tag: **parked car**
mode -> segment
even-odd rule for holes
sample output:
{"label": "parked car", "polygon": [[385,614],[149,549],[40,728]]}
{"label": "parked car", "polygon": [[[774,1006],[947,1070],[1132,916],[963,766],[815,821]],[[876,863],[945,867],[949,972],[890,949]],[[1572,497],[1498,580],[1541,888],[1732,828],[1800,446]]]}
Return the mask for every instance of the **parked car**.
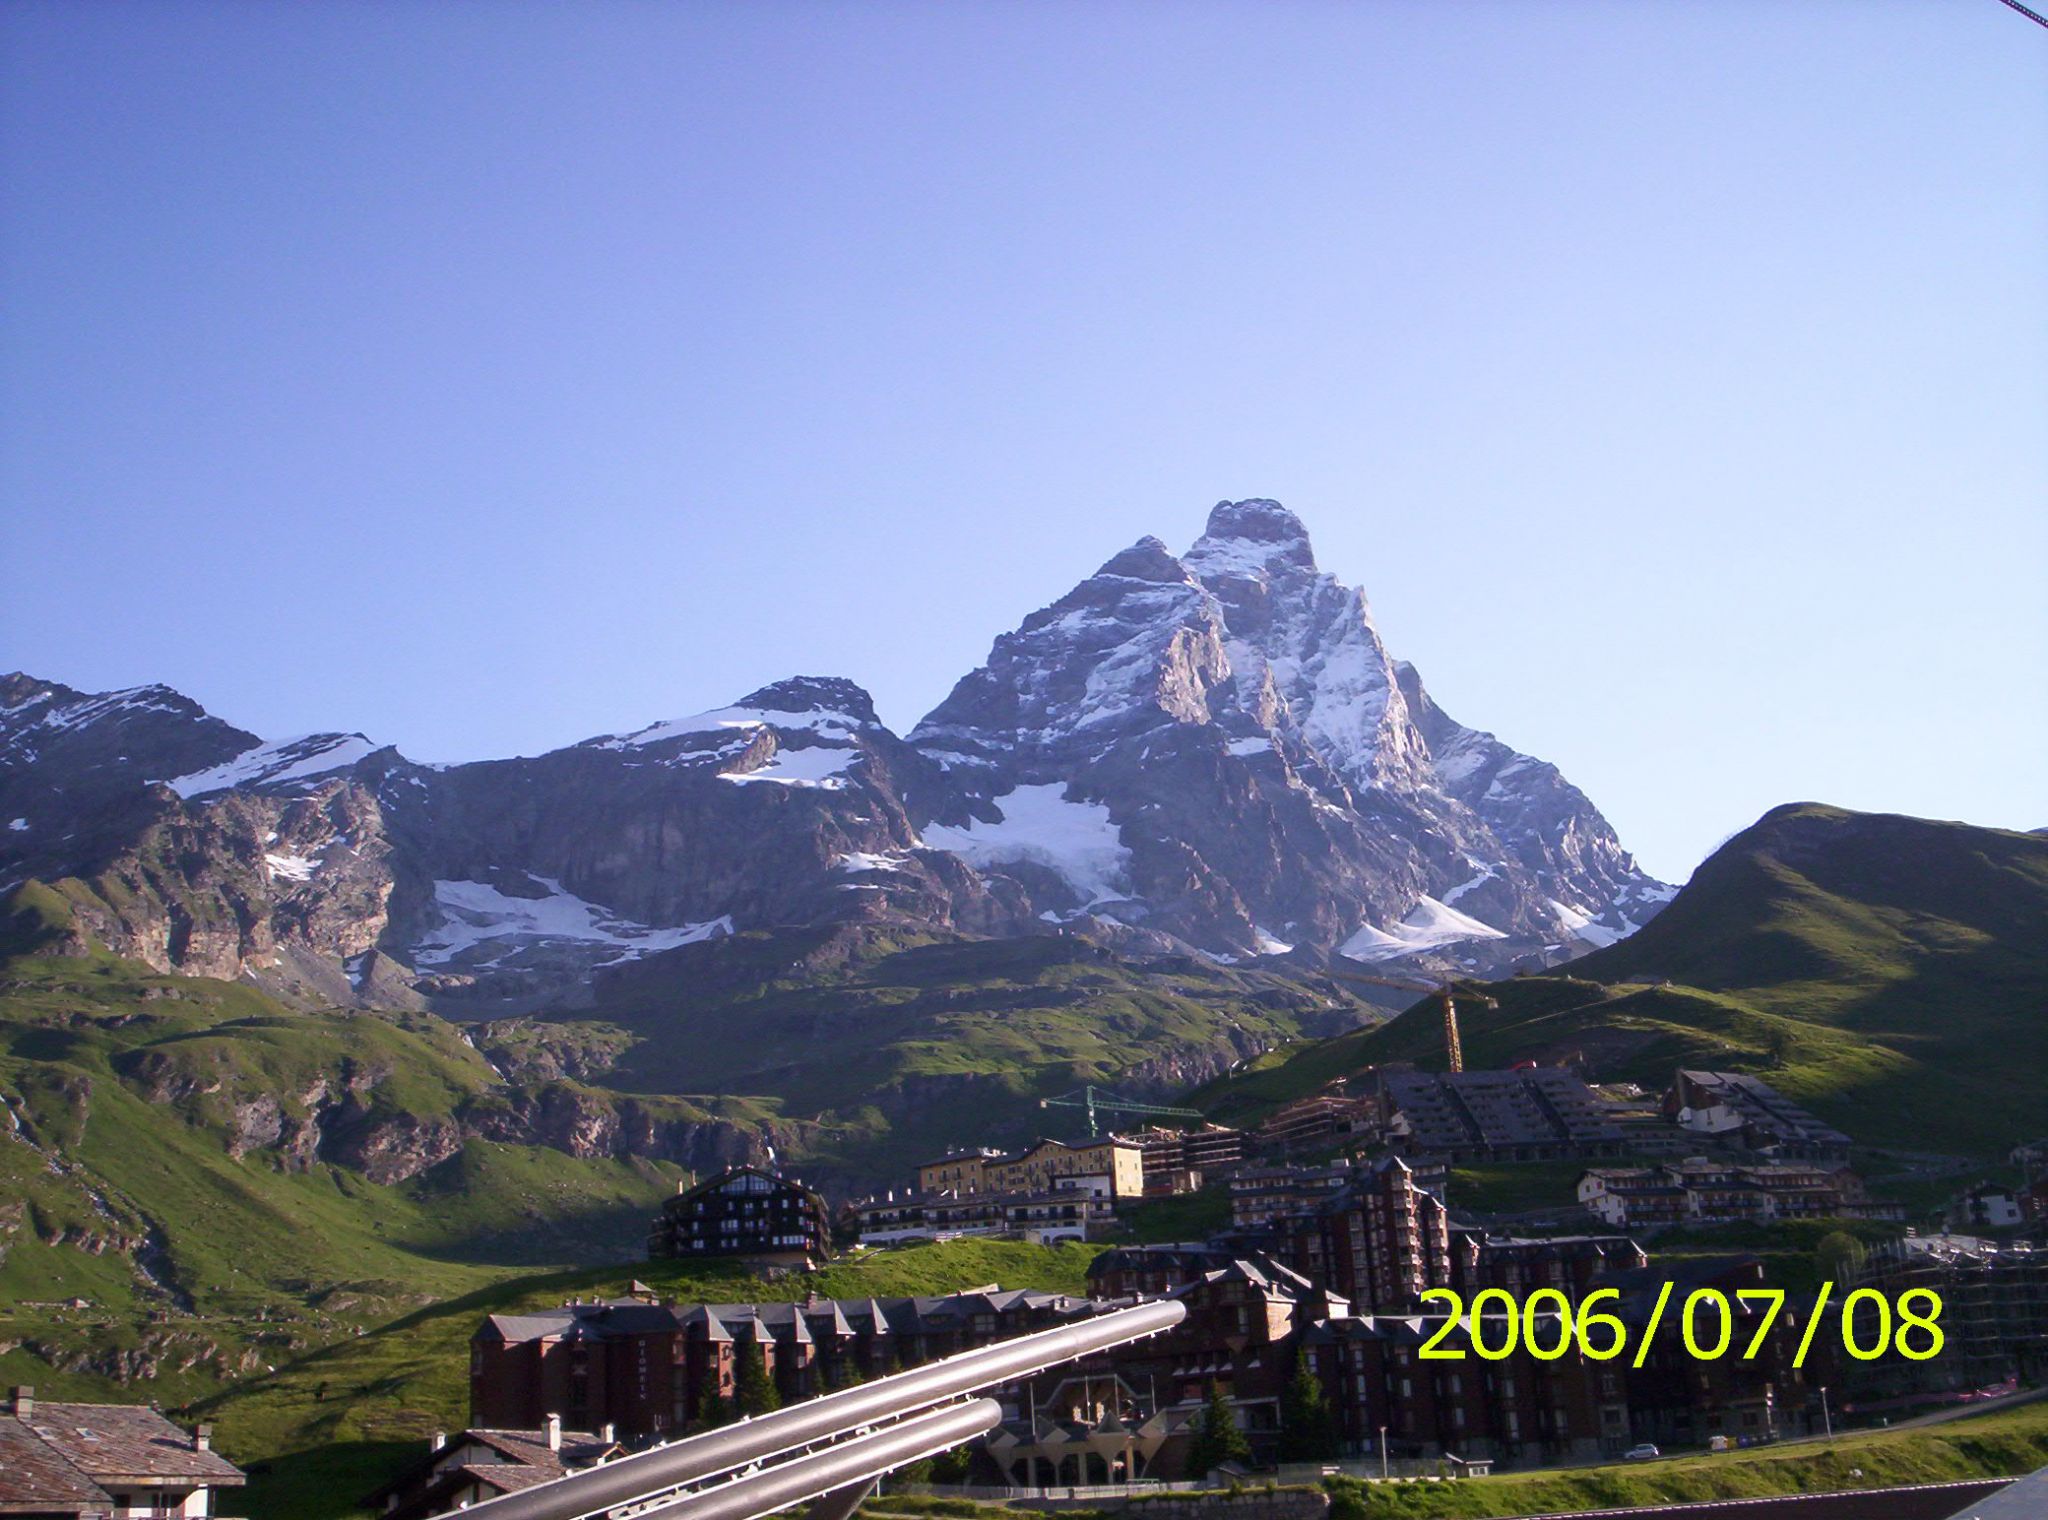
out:
{"label": "parked car", "polygon": [[1625,1454],[1626,1460],[1641,1460],[1654,1459],[1661,1456],[1660,1450],[1654,1443],[1641,1443],[1629,1449]]}

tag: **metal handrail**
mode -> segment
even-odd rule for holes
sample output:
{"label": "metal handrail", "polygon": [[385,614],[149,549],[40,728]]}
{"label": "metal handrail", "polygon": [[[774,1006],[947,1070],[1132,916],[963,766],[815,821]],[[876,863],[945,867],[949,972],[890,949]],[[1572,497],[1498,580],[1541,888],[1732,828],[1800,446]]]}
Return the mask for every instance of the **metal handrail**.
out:
{"label": "metal handrail", "polygon": [[1135,1306],[962,1353],[855,1388],[835,1392],[477,1504],[464,1511],[467,1520],[576,1520],[753,1466],[785,1461],[823,1443],[842,1441],[976,1392],[1169,1329],[1186,1318],[1185,1304],[1170,1299]]}
{"label": "metal handrail", "polygon": [[645,1516],[663,1516],[685,1507],[689,1520],[745,1520],[869,1482],[879,1474],[942,1452],[991,1429],[1001,1419],[1001,1408],[993,1399],[981,1398],[892,1424],[884,1429],[829,1445],[817,1451],[704,1489],[689,1490],[639,1513]]}

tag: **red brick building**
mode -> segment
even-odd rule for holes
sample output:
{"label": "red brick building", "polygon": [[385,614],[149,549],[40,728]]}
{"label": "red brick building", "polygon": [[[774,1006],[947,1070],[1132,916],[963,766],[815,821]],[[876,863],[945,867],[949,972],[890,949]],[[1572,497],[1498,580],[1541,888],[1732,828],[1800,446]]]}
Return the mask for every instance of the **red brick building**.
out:
{"label": "red brick building", "polygon": [[740,1356],[760,1356],[785,1402],[1094,1312],[1088,1301],[1052,1293],[995,1290],[935,1297],[847,1300],[811,1298],[794,1303],[672,1305],[638,1299],[572,1304],[536,1314],[489,1316],[471,1341],[471,1423],[484,1428],[538,1428],[554,1415],[576,1429],[600,1429],[609,1423],[625,1441],[674,1437],[704,1416],[706,1399],[735,1397]]}
{"label": "red brick building", "polygon": [[1454,1239],[1452,1285],[1468,1298],[1487,1288],[1505,1289],[1519,1301],[1539,1288],[1556,1288],[1575,1304],[1606,1275],[1646,1267],[1648,1255],[1634,1239],[1619,1235],[1575,1236],[1528,1239],[1490,1237],[1480,1231],[1454,1231]]}
{"label": "red brick building", "polygon": [[[1716,1435],[1738,1440],[1763,1440],[1820,1430],[1818,1388],[1838,1379],[1839,1328],[1825,1324],[1816,1335],[1804,1370],[1792,1367],[1810,1306],[1789,1297],[1755,1359],[1733,1354],[1708,1360],[1698,1358],[1685,1346],[1682,1313],[1692,1293],[1705,1289],[1724,1294],[1732,1310],[1731,1348],[1744,1352],[1755,1337],[1765,1308],[1741,1300],[1738,1292],[1768,1287],[1762,1264],[1753,1257],[1693,1258],[1611,1274],[1597,1285],[1620,1290],[1620,1303],[1601,1306],[1621,1320],[1634,1347],[1655,1316],[1655,1304],[1667,1280],[1674,1286],[1643,1369],[1634,1369],[1632,1362],[1609,1364],[1624,1367],[1632,1440],[1675,1446],[1703,1445]],[[1696,1334],[1710,1341],[1718,1337],[1719,1319],[1703,1314]]]}
{"label": "red brick building", "polygon": [[[1303,1346],[1336,1411],[1343,1443],[1351,1452],[1379,1452],[1382,1442],[1393,1457],[1451,1455],[1533,1465],[1617,1454],[1631,1444],[1626,1382],[1617,1364],[1592,1364],[1574,1349],[1554,1362],[1530,1356],[1524,1340],[1505,1361],[1482,1360],[1471,1349],[1469,1319],[1455,1326],[1437,1342],[1437,1349],[1464,1351],[1461,1360],[1425,1360],[1420,1349],[1443,1329],[1444,1315],[1333,1316],[1312,1326]],[[1489,1345],[1505,1344],[1509,1331],[1504,1317],[1486,1332]],[[1547,1349],[1559,1331],[1554,1319],[1538,1330]]]}
{"label": "red brick building", "polygon": [[[1195,1420],[1214,1386],[1222,1391],[1258,1462],[1271,1462],[1278,1452],[1281,1392],[1293,1372],[1293,1345],[1321,1301],[1312,1283],[1268,1259],[1236,1257],[1202,1264],[1196,1252],[1132,1250],[1126,1258],[1153,1257],[1158,1270],[1178,1280],[1164,1295],[1187,1304],[1188,1317],[1165,1332],[1043,1375],[1024,1387],[1003,1391],[1004,1420],[984,1446],[1005,1482],[1020,1485],[1082,1484],[1183,1477]],[[1111,1280],[1145,1269],[1129,1258],[1101,1275]]]}

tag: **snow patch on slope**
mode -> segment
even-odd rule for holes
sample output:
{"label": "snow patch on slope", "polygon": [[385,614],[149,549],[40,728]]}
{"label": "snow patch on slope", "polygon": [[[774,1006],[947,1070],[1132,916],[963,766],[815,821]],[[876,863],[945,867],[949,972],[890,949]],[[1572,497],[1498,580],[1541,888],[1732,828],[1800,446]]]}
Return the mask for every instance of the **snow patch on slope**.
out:
{"label": "snow patch on slope", "polygon": [[176,778],[165,783],[182,797],[188,799],[235,787],[303,783],[351,767],[374,752],[376,747],[361,734],[320,734],[261,744],[217,767]]}
{"label": "snow patch on slope", "polygon": [[1497,879],[1495,871],[1490,867],[1468,859],[1468,863],[1478,867],[1480,873],[1446,892],[1442,901],[1447,904],[1453,904],[1465,895],[1488,881]]}
{"label": "snow patch on slope", "polygon": [[868,852],[848,852],[835,857],[835,869],[849,873],[876,871],[901,872],[904,868],[904,859],[899,855]]}
{"label": "snow patch on slope", "polygon": [[[540,898],[513,897],[486,883],[470,881],[435,881],[435,900],[443,919],[414,949],[414,962],[419,968],[443,967],[461,958],[479,970],[514,951],[536,943],[615,947],[623,953],[598,963],[609,965],[735,932],[730,916],[666,929],[641,925],[570,893],[557,879],[531,876],[548,894]],[[475,952],[494,951],[489,960],[477,964]]]}
{"label": "snow patch on slope", "polygon": [[840,790],[846,785],[845,770],[853,763],[863,758],[863,752],[856,749],[818,746],[799,750],[779,749],[765,764],[751,771],[722,773],[722,779],[735,783],[768,782],[792,786]]}
{"label": "snow patch on slope", "polygon": [[1474,939],[1506,939],[1506,934],[1425,894],[1398,924],[1384,930],[1365,924],[1338,947],[1338,954],[1359,961],[1381,961]]}
{"label": "snow patch on slope", "polygon": [[1545,898],[1546,902],[1556,915],[1559,922],[1571,936],[1596,948],[1605,948],[1619,941],[1639,926],[1626,919],[1627,928],[1617,929],[1598,923],[1589,913],[1553,898]]}
{"label": "snow patch on slope", "polygon": [[177,702],[175,693],[162,685],[150,685],[101,694],[78,696],[68,701],[57,701],[55,692],[40,692],[15,705],[0,707],[0,713],[10,716],[47,703],[49,709],[36,721],[39,727],[60,731],[82,727],[108,717],[127,712],[160,712],[183,716],[189,709]]}
{"label": "snow patch on slope", "polygon": [[929,825],[923,831],[924,846],[958,854],[970,864],[979,867],[1029,861],[1049,868],[1066,880],[1089,906],[1126,897],[1130,856],[1105,804],[1067,801],[1061,783],[1022,785],[993,799],[1003,818],[995,823],[972,820],[963,826]]}
{"label": "snow patch on slope", "polygon": [[658,723],[630,734],[609,736],[587,741],[588,747],[618,750],[641,748],[681,738],[728,730],[752,730],[767,726],[791,731],[806,730],[822,735],[843,736],[854,734],[864,726],[860,718],[841,712],[820,709],[803,712],[789,712],[734,706]]}
{"label": "snow patch on slope", "polygon": [[267,853],[264,858],[273,876],[299,882],[308,882],[321,863],[317,860],[304,856]]}

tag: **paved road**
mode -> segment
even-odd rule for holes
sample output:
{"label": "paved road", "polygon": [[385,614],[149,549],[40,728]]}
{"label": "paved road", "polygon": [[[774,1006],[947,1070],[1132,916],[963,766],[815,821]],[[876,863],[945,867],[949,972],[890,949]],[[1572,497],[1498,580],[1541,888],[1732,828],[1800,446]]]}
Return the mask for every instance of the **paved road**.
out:
{"label": "paved road", "polygon": [[[1858,1437],[1885,1432],[1920,1428],[1993,1413],[2048,1398],[2048,1387],[2025,1390],[1998,1398],[1963,1404],[1902,1420],[1896,1420],[1887,1426],[1846,1426],[1838,1422],[1834,1434],[1835,1439]],[[1793,1445],[1829,1441],[1830,1437],[1823,1433],[1781,1439],[1764,1449],[1780,1449]],[[1683,1455],[1699,1455],[1696,1451]]]}

